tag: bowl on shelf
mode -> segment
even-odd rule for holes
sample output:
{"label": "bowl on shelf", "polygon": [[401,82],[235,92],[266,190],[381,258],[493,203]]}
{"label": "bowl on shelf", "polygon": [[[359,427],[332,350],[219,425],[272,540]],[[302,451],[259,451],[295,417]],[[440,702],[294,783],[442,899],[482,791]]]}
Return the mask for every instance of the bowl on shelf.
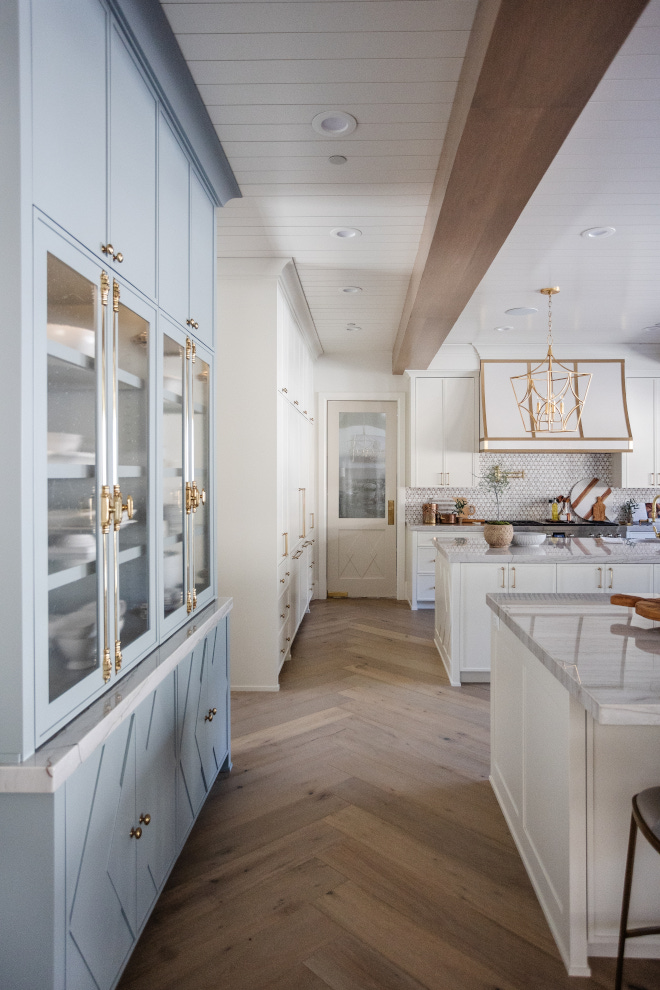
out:
{"label": "bowl on shelf", "polygon": [[83,439],[82,435],[70,433],[48,432],[47,437],[47,450],[49,455],[64,455],[74,453],[78,451],[81,445]]}
{"label": "bowl on shelf", "polygon": [[545,542],[547,536],[543,533],[514,533],[513,538],[513,544],[518,546],[531,547],[536,547]]}

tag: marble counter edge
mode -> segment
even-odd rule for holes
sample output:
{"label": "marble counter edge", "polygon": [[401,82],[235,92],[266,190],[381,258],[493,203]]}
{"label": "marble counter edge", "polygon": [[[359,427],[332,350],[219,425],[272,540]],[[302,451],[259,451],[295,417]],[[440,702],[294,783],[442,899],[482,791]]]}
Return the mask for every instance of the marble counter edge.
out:
{"label": "marble counter edge", "polygon": [[599,688],[594,688],[592,692],[581,685],[569,672],[570,665],[558,660],[549,653],[523,628],[516,621],[506,606],[514,608],[522,605],[555,606],[565,603],[575,607],[584,606],[610,608],[609,595],[594,593],[574,594],[530,594],[526,595],[496,594],[487,594],[486,603],[497,617],[569,692],[597,723],[611,725],[660,725],[660,702],[653,704],[643,700],[636,702],[632,699],[610,702],[598,699]]}
{"label": "marble counter edge", "polygon": [[542,547],[542,552],[531,552],[525,547],[517,547],[513,553],[510,547],[500,549],[490,548],[484,541],[484,548],[467,549],[463,546],[449,546],[434,539],[436,549],[450,564],[467,563],[492,563],[500,561],[504,564],[511,563],[557,563],[573,565],[583,565],[606,566],[619,563],[660,564],[660,548],[654,551],[631,548],[612,549],[609,553],[603,551],[597,554],[582,553],[578,556],[561,547],[553,546]]}
{"label": "marble counter edge", "polygon": [[102,745],[111,733],[136,710],[139,705],[176,667],[231,610],[233,605],[233,598],[218,598],[203,609],[200,614],[171,636],[132,669],[110,690],[97,699],[22,764],[0,764],[0,793],[54,793],[97,747]]}

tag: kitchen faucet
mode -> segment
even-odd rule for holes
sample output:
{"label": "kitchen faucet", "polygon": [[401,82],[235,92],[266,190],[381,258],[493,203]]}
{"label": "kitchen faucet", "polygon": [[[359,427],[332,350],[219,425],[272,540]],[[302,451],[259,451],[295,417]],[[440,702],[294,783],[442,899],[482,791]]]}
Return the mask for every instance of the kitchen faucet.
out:
{"label": "kitchen faucet", "polygon": [[660,539],[660,534],[656,528],[655,524],[657,517],[657,511],[656,507],[657,503],[660,498],[660,493],[654,497],[652,504],[651,513],[651,519],[654,532],[656,537]]}

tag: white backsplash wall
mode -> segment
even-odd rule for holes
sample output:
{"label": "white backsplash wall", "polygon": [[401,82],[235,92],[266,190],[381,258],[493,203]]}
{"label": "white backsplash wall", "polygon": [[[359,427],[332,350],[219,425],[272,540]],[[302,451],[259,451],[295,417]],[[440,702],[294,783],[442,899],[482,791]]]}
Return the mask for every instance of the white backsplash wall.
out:
{"label": "white backsplash wall", "polygon": [[[584,478],[588,481],[595,477],[609,485],[612,479],[612,455],[604,454],[520,454],[482,453],[478,455],[479,473],[483,474],[489,467],[499,464],[502,469],[514,471],[525,470],[525,479],[511,479],[509,486],[501,498],[500,518],[518,520],[527,519],[541,521],[552,517],[548,499],[560,495],[568,496],[573,485]],[[422,504],[427,502],[452,503],[458,496],[464,496],[475,508],[477,518],[492,519],[496,517],[495,499],[487,490],[479,486],[471,488],[406,488],[406,521],[412,524],[422,524]],[[642,505],[651,501],[658,489],[613,489],[611,500],[611,519],[618,521],[622,504],[630,497]]]}

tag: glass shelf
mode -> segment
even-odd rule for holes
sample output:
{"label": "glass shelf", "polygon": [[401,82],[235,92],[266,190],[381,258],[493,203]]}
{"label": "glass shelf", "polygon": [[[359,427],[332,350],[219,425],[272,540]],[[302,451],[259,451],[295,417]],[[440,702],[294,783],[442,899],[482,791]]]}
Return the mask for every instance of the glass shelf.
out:
{"label": "glass shelf", "polygon": [[[48,574],[48,590],[50,591],[64,586],[96,573],[96,559],[84,560],[79,559],[74,563],[70,563]],[[147,549],[146,545],[141,544],[119,552],[119,565],[123,564],[146,555]],[[49,554],[49,564],[54,560]]]}

